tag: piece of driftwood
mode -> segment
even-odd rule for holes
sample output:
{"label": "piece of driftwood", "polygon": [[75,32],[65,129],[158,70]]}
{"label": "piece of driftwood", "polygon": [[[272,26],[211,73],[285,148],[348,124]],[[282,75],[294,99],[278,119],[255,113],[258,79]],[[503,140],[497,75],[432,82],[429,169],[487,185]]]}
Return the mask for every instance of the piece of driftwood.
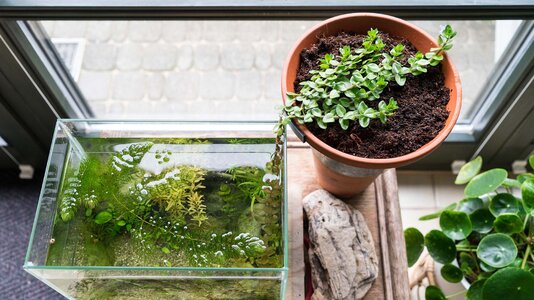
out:
{"label": "piece of driftwood", "polygon": [[[398,200],[396,175],[394,169],[389,169],[379,176],[369,188],[359,195],[345,201],[354,208],[361,212],[370,230],[378,260],[378,276],[363,299],[368,300],[405,300],[409,299],[407,264],[403,231]],[[289,235],[289,280],[285,299],[296,300],[304,299],[305,291],[304,279],[305,275],[305,265],[303,237],[303,224],[302,201],[303,197],[320,188],[315,180],[313,163],[311,150],[300,143],[288,143],[288,155]]]}
{"label": "piece of driftwood", "polygon": [[321,188],[304,197],[303,205],[308,221],[308,230],[310,245],[308,253],[314,290],[312,300],[355,300],[362,299],[370,288],[378,275],[378,262],[371,234],[360,212]]}

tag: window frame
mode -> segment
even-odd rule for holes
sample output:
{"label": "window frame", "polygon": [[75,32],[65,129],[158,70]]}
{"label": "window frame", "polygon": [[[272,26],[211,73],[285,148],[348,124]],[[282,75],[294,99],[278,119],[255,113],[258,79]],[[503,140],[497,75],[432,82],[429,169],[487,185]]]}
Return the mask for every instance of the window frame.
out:
{"label": "window frame", "polygon": [[[133,3],[128,0],[0,0],[0,25],[2,32],[12,40],[14,50],[21,58],[22,64],[29,70],[27,78],[48,91],[42,98],[48,103],[55,117],[91,118],[93,114],[53,47],[46,39],[46,33],[27,20],[208,20],[297,20],[322,19],[344,13],[359,11],[384,13],[411,20],[417,20],[526,19],[534,19],[534,2],[527,0],[511,0],[504,3],[500,0],[454,0],[446,2],[434,0],[414,0],[407,4],[399,4],[391,0],[379,0],[372,2],[361,0],[322,0],[318,1],[278,0],[255,1],[251,0],[170,0],[164,1],[140,0]],[[496,70],[502,71],[501,75],[487,82],[494,87],[480,96],[489,98],[493,103],[485,102],[470,124],[459,124],[438,151],[410,168],[417,169],[448,169],[452,160],[466,160],[479,153],[484,153],[485,147],[502,148],[502,144],[496,145],[495,134],[504,134],[491,129],[489,125],[503,123],[502,108],[509,107],[518,99],[512,96],[517,88],[521,89],[530,73],[528,69],[534,61],[534,20],[524,21],[517,32],[517,38],[521,43],[511,43],[505,53],[515,53],[498,63]],[[73,103],[78,104],[79,111],[69,110]]]}
{"label": "window frame", "polygon": [[376,0],[372,1],[364,0],[253,0],[138,0],[134,2],[127,0],[0,0],[0,18],[29,19],[125,19],[267,19],[322,19],[345,13],[361,11],[384,13],[407,19],[467,19],[471,18],[480,19],[528,19],[534,17],[533,2],[528,0],[449,0],[445,2],[437,0],[411,0],[406,3],[399,3],[393,0]]}

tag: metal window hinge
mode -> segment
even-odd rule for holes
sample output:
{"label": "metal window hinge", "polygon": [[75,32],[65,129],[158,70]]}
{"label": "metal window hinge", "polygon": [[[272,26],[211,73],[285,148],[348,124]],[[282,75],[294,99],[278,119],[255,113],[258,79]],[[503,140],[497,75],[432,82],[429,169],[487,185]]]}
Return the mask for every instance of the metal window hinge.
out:
{"label": "metal window hinge", "polygon": [[526,173],[527,171],[527,161],[525,160],[517,160],[512,163],[512,168],[513,174],[519,174]]}
{"label": "metal window hinge", "polygon": [[453,174],[457,175],[462,167],[462,166],[466,164],[466,161],[464,160],[454,160],[451,164],[451,170]]}
{"label": "metal window hinge", "polygon": [[20,169],[19,178],[22,179],[33,179],[34,173],[34,169],[31,165],[27,165],[21,164],[23,165],[19,165],[19,171]]}

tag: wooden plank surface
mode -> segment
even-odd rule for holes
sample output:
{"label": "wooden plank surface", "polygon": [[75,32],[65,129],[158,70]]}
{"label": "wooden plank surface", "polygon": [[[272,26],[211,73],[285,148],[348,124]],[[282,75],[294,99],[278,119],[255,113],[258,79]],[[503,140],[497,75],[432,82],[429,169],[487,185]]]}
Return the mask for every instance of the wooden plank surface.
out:
{"label": "wooden plank surface", "polygon": [[[372,235],[379,262],[379,275],[364,299],[369,300],[376,300],[380,299],[395,300],[409,299],[407,266],[404,241],[398,201],[396,176],[394,168],[384,172],[366,191],[346,202],[361,212],[365,218]],[[315,180],[311,149],[304,147],[293,147],[289,145],[288,150],[288,157],[289,233],[289,279],[286,299],[296,300],[304,299],[304,273],[303,219],[302,200],[306,195],[320,188]]]}

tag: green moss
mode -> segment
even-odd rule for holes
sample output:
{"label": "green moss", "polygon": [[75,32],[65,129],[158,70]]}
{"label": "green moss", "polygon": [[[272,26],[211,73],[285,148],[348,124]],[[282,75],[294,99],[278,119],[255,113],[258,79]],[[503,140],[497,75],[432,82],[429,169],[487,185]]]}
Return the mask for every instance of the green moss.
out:
{"label": "green moss", "polygon": [[149,299],[154,300],[178,299],[199,300],[263,300],[278,299],[280,287],[280,282],[272,280],[204,280],[200,279],[192,280],[179,279],[169,280],[156,280],[142,279],[132,280],[110,279],[108,280],[85,280],[78,283],[73,289],[77,299],[90,300],[110,299],[119,300]]}

